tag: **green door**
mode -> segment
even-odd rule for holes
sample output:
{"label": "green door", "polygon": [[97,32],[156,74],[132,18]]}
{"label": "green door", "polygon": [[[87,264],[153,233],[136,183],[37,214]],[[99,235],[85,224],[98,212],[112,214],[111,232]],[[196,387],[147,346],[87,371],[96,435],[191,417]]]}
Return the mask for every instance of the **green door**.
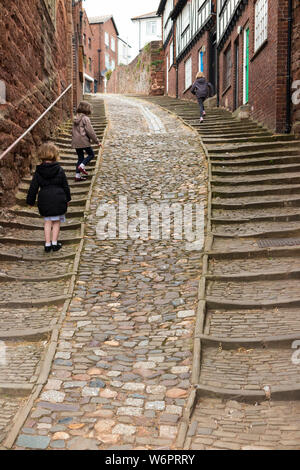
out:
{"label": "green door", "polygon": [[245,53],[244,76],[244,104],[248,103],[249,97],[249,27],[245,32],[245,38],[244,36],[245,44],[245,48],[244,55]]}

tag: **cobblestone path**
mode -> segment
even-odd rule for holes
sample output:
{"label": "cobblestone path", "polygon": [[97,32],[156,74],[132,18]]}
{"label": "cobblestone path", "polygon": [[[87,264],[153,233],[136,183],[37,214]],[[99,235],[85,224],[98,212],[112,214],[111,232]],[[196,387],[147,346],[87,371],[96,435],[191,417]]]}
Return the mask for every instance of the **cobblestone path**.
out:
{"label": "cobblestone path", "polygon": [[158,104],[176,114],[198,131],[205,145],[209,164],[209,180],[208,234],[205,248],[202,290],[203,309],[198,320],[202,327],[196,330],[201,349],[201,357],[196,406],[191,418],[185,445],[186,449],[300,449],[300,372],[296,340],[300,339],[299,293],[300,233],[299,184],[300,142],[287,135],[275,135],[249,121],[239,122],[224,110],[210,110],[203,125],[199,125],[198,105],[168,98],[152,98],[148,101]]}
{"label": "cobblestone path", "polygon": [[[32,396],[39,392],[48,375],[47,369],[64,312],[69,304],[75,278],[76,258],[83,236],[83,218],[92,179],[78,187],[73,181],[75,164],[77,160],[75,152],[70,149],[70,134],[71,124],[67,123],[58,132],[55,140],[61,151],[61,163],[68,175],[73,199],[70,204],[67,224],[62,227],[61,240],[64,245],[63,250],[56,254],[44,255],[44,244],[43,222],[38,213],[37,208],[31,210],[25,205],[26,197],[31,177],[25,177],[19,187],[16,206],[0,214],[0,380],[0,444],[9,448],[13,443],[20,424],[26,415],[26,410]],[[104,105],[103,101],[98,99],[94,102],[95,114],[93,121],[99,139],[103,137],[106,124]],[[95,165],[94,161],[91,174]]]}
{"label": "cobblestone path", "polygon": [[170,114],[151,104],[141,108],[141,101],[109,96],[106,100],[110,125],[105,144],[102,163],[93,194],[75,292],[60,333],[58,347],[47,384],[42,391],[17,439],[15,448],[52,449],[145,449],[174,448],[180,425],[191,390],[191,376],[193,357],[193,339],[198,301],[198,290],[202,267],[202,251],[192,251],[185,241],[172,239],[154,240],[148,236],[143,240],[130,238],[98,240],[96,229],[101,217],[96,214],[101,203],[117,207],[120,196],[128,198],[128,204],[142,202],[147,205],[155,203],[205,203],[207,196],[207,170],[205,158],[195,133]]}

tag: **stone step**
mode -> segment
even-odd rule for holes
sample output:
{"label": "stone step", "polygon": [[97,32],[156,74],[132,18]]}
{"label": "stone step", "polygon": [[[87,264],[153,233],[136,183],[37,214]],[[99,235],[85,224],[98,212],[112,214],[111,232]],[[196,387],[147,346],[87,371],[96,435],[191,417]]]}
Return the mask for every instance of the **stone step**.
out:
{"label": "stone step", "polygon": [[[19,304],[21,308],[23,301],[23,306],[28,305],[34,305],[35,301],[48,299],[47,304],[51,305],[52,300],[55,299],[67,296],[68,292],[69,286],[65,279],[61,279],[59,280],[51,280],[53,281],[46,280],[42,282],[40,281],[17,281],[19,280],[5,282],[1,282],[0,303],[0,307],[5,307],[5,304],[9,305],[12,304]],[[56,299],[52,302],[56,304]]]}
{"label": "stone step", "polygon": [[[6,228],[15,230],[18,229],[24,229],[36,231],[44,231],[44,224],[42,218],[36,219],[38,218],[28,218],[17,216],[13,220],[7,221],[9,220],[0,220],[0,226]],[[81,227],[81,220],[75,220],[67,219],[67,223],[61,225],[61,231],[79,230]]]}
{"label": "stone step", "polygon": [[260,151],[248,151],[247,153],[233,154],[225,153],[225,151],[223,155],[210,154],[210,158],[212,162],[222,162],[231,161],[229,162],[235,161],[239,162],[243,159],[247,160],[251,159],[254,161],[259,162],[261,158],[265,160],[266,159],[272,160],[276,157],[281,157],[279,158],[290,156],[300,156],[300,151],[296,148],[292,148],[294,147],[288,148],[285,147],[280,149],[280,148],[276,149]]}
{"label": "stone step", "polygon": [[244,451],[257,450],[296,450],[298,446],[298,440],[300,433],[300,402],[291,400],[288,404],[282,401],[266,400],[264,394],[258,402],[241,403],[239,398],[235,396],[231,399],[228,395],[221,400],[216,394],[205,393],[205,387],[198,391],[198,400],[191,419],[191,423],[188,433],[191,442],[188,448],[190,451],[207,450],[240,450]]}
{"label": "stone step", "polygon": [[243,204],[241,197],[244,198],[248,196],[253,200],[254,196],[258,201],[264,202],[265,196],[272,195],[276,196],[280,199],[279,191],[281,195],[290,195],[290,200],[294,200],[293,199],[295,195],[299,194],[300,190],[300,184],[294,184],[290,185],[286,184],[282,184],[274,185],[271,184],[269,185],[258,186],[254,185],[241,185],[237,187],[237,190],[230,185],[224,186],[220,186],[212,187],[212,192],[214,197],[213,204],[222,200],[226,198],[238,198],[241,202],[241,208]]}
{"label": "stone step", "polygon": [[254,158],[255,159],[249,158],[243,158],[231,160],[230,159],[222,160],[212,158],[210,159],[212,164],[213,168],[218,168],[220,167],[225,169],[229,167],[229,168],[238,169],[243,167],[252,166],[260,166],[268,164],[269,168],[273,168],[273,165],[284,164],[295,164],[300,162],[300,154],[293,156],[281,156],[277,157],[277,156],[270,158],[271,157],[259,158],[260,159]]}
{"label": "stone step", "polygon": [[219,175],[223,176],[230,175],[244,175],[248,174],[250,175],[261,174],[265,174],[293,172],[299,170],[300,170],[300,160],[299,163],[283,164],[276,164],[249,166],[251,167],[243,166],[238,167],[233,165],[225,167],[225,169],[212,166],[212,171],[213,175]]}
{"label": "stone step", "polygon": [[[24,308],[22,305],[8,309],[4,307],[0,308],[1,326],[0,337],[2,341],[16,338],[17,341],[24,340],[34,342],[48,340],[53,328],[57,324],[60,317],[62,307],[64,300],[54,305],[37,306]],[[49,333],[41,333],[44,331]]]}
{"label": "stone step", "polygon": [[64,259],[74,258],[76,253],[76,247],[75,243],[72,245],[65,245],[63,250],[56,253],[52,252],[49,254],[44,253],[44,247],[39,245],[31,245],[26,242],[22,245],[10,242],[3,244],[1,239],[0,248],[0,257],[1,261],[9,261],[13,260],[28,261],[36,261],[43,262],[53,260],[60,260]]}
{"label": "stone step", "polygon": [[[59,260],[51,258],[46,262],[42,266],[40,262],[35,260],[23,262],[16,260],[7,261],[1,260],[0,277],[0,282],[4,282],[6,277],[18,279],[30,279],[32,280],[57,278],[71,275],[73,272],[73,259],[71,258],[63,260]],[[2,325],[0,329],[2,329]]]}
{"label": "stone step", "polygon": [[208,145],[212,144],[217,145],[221,145],[231,143],[235,143],[254,142],[252,143],[260,142],[275,141],[272,137],[267,135],[263,133],[259,135],[255,134],[247,133],[242,137],[236,137],[228,136],[219,137],[221,136],[211,137],[206,137],[202,136],[203,143]]}
{"label": "stone step", "polygon": [[274,305],[275,307],[281,305],[287,305],[290,303],[299,303],[300,296],[299,289],[299,281],[294,279],[287,280],[283,279],[262,282],[258,281],[249,282],[237,281],[224,282],[220,281],[211,281],[207,282],[207,296],[208,302],[232,308],[232,306],[249,308],[268,306]]}
{"label": "stone step", "polygon": [[237,176],[233,179],[234,178],[224,176],[222,177],[214,177],[211,182],[211,183],[216,186],[222,185],[227,186],[227,185],[238,186],[247,185],[251,186],[253,185],[257,186],[265,184],[265,183],[269,185],[274,184],[296,184],[300,183],[300,173],[294,172],[293,174],[281,172],[277,174],[261,174],[255,175],[249,174]]}
{"label": "stone step", "polygon": [[281,236],[288,237],[289,235],[296,237],[298,233],[300,234],[300,221],[292,221],[286,222],[280,221],[276,222],[272,221],[265,221],[263,222],[249,222],[225,224],[212,224],[212,232],[215,236],[230,237],[245,237],[262,236],[266,237]]}
{"label": "stone step", "polygon": [[[72,208],[75,206],[85,206],[86,202],[86,198],[82,197],[83,196],[77,198],[73,196],[72,200],[69,204],[69,207]],[[16,202],[19,206],[24,207],[28,205],[26,205],[26,201],[24,198],[24,194],[20,192],[16,194]]]}
{"label": "stone step", "polygon": [[[249,142],[258,143],[277,142],[278,140],[279,139],[274,136],[270,135],[266,133],[262,133],[258,135],[253,135],[246,133],[247,134],[243,137],[226,137],[220,138],[219,136],[215,138],[208,137],[210,138],[204,137],[202,138],[204,143],[208,145],[212,144],[216,145],[217,144],[221,145],[225,144],[238,143],[245,143]],[[292,139],[285,139],[285,141],[291,141],[292,143]]]}
{"label": "stone step", "polygon": [[238,277],[242,278],[255,275],[264,276],[281,273],[282,279],[287,278],[290,273],[298,273],[300,270],[300,258],[296,256],[296,252],[288,254],[282,255],[254,255],[250,258],[251,259],[239,256],[234,259],[229,259],[219,258],[211,256],[209,260],[208,276],[225,277]]}
{"label": "stone step", "polygon": [[249,221],[255,222],[271,220],[276,221],[291,221],[300,219],[300,212],[299,208],[295,207],[289,207],[285,206],[285,207],[264,208],[252,209],[249,208],[245,209],[242,208],[229,210],[223,209],[214,209],[212,212],[212,216],[211,220],[215,223],[231,223]]}
{"label": "stone step", "polygon": [[[27,395],[30,391],[37,380],[40,372],[40,367],[41,361],[45,352],[45,346],[42,342],[29,344],[15,343],[11,341],[5,341],[5,365],[1,365],[0,370],[0,396],[5,396],[5,391],[10,390],[13,395]],[[24,393],[24,392],[28,386],[28,393]],[[5,383],[5,388],[1,386]]]}
{"label": "stone step", "polygon": [[255,151],[266,150],[271,150],[271,149],[276,151],[277,149],[281,150],[286,149],[286,150],[295,149],[300,153],[300,141],[295,140],[290,142],[282,141],[270,142],[260,143],[245,145],[239,145],[233,146],[235,145],[225,146],[225,145],[220,148],[212,146],[208,146],[209,152],[215,155],[222,153],[222,154],[243,153],[247,155],[249,150],[251,153]]}
{"label": "stone step", "polygon": [[[17,216],[23,217],[27,217],[28,216],[36,219],[41,217],[37,210],[38,209],[33,210],[29,210],[20,205],[17,205],[9,212]],[[81,206],[76,207],[69,207],[68,210],[68,218],[72,219],[77,218],[81,219],[83,215],[85,210],[85,206]]]}
{"label": "stone step", "polygon": [[205,332],[213,337],[222,337],[233,341],[239,338],[247,338],[251,339],[286,336],[299,335],[300,333],[299,310],[296,308],[291,308],[273,307],[275,308],[257,309],[242,309],[238,310],[219,309],[221,310],[208,309],[206,317],[206,325]]}
{"label": "stone step", "polygon": [[20,397],[5,396],[5,397],[0,398],[0,446],[4,440],[5,436],[8,434],[12,427],[14,418],[18,411],[22,406],[24,402],[24,398],[20,396]]}
{"label": "stone step", "polygon": [[234,390],[236,394],[245,391],[257,392],[259,391],[264,393],[264,387],[269,386],[274,392],[278,386],[288,390],[296,387],[300,389],[300,378],[298,372],[298,365],[292,363],[292,351],[290,347],[282,348],[271,347],[250,349],[240,348],[232,350],[220,349],[206,345],[202,349],[202,359],[200,379],[200,386],[216,387],[220,389],[230,390]]}
{"label": "stone step", "polygon": [[254,209],[278,207],[300,207],[300,196],[297,194],[292,194],[296,191],[293,190],[291,194],[275,195],[265,195],[267,196],[260,195],[259,198],[256,195],[252,196],[247,196],[235,198],[230,198],[229,194],[222,197],[217,198],[213,200],[212,205],[212,209],[226,209],[230,210],[235,209],[241,210],[242,209]]}

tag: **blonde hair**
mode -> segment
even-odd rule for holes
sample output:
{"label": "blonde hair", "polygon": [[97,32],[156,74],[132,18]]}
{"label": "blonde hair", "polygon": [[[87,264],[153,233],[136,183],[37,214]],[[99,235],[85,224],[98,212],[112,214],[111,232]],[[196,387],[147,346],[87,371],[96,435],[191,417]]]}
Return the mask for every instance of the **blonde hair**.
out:
{"label": "blonde hair", "polygon": [[92,107],[88,102],[84,101],[81,101],[79,105],[77,111],[78,114],[83,114],[87,115],[87,116],[92,114]]}
{"label": "blonde hair", "polygon": [[42,145],[39,150],[38,155],[40,160],[43,161],[50,161],[57,162],[59,159],[59,151],[58,147],[54,144],[50,142],[47,142]]}
{"label": "blonde hair", "polygon": [[201,78],[205,78],[205,76],[203,72],[198,72],[196,76],[196,79]]}

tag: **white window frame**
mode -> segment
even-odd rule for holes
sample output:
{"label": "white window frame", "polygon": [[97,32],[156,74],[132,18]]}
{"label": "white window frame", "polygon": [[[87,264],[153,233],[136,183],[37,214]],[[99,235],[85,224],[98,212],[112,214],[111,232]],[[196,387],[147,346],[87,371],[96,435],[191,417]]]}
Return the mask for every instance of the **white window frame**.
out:
{"label": "white window frame", "polygon": [[260,47],[267,39],[268,35],[268,0],[257,0],[255,4],[255,28],[254,51],[256,52]]}
{"label": "white window frame", "polygon": [[110,68],[110,57],[108,53],[105,53],[105,67],[108,71]]}
{"label": "white window frame", "polygon": [[157,22],[155,21],[148,21],[146,24],[146,33],[148,36],[152,36],[157,34]]}
{"label": "white window frame", "polygon": [[192,57],[189,57],[185,62],[185,90],[187,90],[192,84]]}
{"label": "white window frame", "polygon": [[169,17],[174,7],[174,0],[167,0],[167,1],[164,12],[163,13],[163,40],[165,41],[172,27],[172,19]]}
{"label": "white window frame", "polygon": [[182,34],[190,25],[190,5],[189,3],[183,8],[182,13]]}
{"label": "white window frame", "polygon": [[169,88],[169,57],[167,54],[166,59],[166,92],[168,96]]}
{"label": "white window frame", "polygon": [[116,49],[115,48],[115,41],[114,37],[111,37],[111,49],[114,53]]}
{"label": "white window frame", "polygon": [[170,44],[170,68],[173,65],[174,61],[174,48],[173,39],[172,42]]}
{"label": "white window frame", "polygon": [[105,34],[105,45],[109,47],[109,35],[106,31]]}

